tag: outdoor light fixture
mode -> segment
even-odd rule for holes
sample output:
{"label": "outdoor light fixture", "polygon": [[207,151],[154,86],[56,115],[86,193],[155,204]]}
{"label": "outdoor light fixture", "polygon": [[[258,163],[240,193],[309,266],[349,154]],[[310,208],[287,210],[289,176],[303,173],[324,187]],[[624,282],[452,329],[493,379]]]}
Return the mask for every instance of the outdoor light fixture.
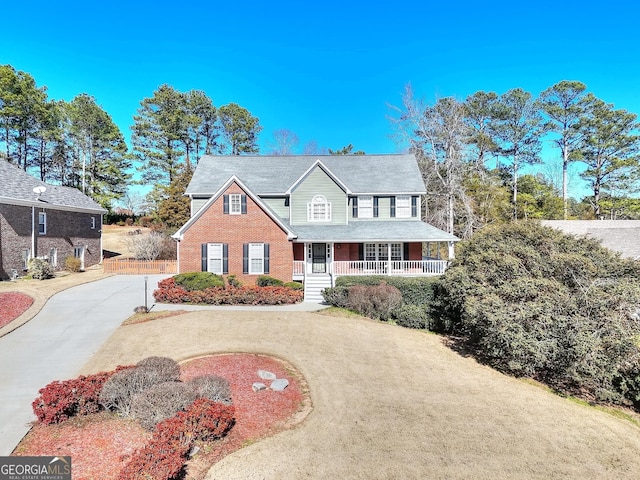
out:
{"label": "outdoor light fixture", "polygon": [[148,280],[148,276],[144,276],[145,288],[145,303],[144,301],[145,308],[145,312],[148,313],[147,300],[147,290]]}

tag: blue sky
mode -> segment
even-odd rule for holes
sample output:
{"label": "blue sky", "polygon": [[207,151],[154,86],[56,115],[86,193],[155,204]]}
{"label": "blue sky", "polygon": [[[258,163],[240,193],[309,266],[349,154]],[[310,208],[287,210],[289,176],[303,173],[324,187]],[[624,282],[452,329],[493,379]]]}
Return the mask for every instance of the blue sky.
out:
{"label": "blue sky", "polygon": [[[416,95],[431,103],[442,96],[454,96],[461,100],[479,90],[502,92],[519,86],[535,95],[562,79],[583,81],[598,98],[640,115],[640,29],[637,24],[640,7],[621,1],[598,2],[550,1],[525,2],[459,1],[354,2],[327,0],[319,2],[210,1],[157,2],[116,0],[108,2],[7,2],[2,7],[3,24],[0,39],[0,62],[32,74],[39,86],[46,85],[50,98],[70,100],[79,93],[91,94],[121,128],[128,142],[130,124],[142,98],[150,97],[158,86],[166,82],[181,91],[204,89],[217,106],[236,101],[259,118],[264,129],[259,140],[265,154],[275,129],[288,129],[299,135],[301,145],[313,140],[320,146],[337,149],[350,143],[368,153],[388,153],[400,149],[390,138],[389,104],[399,105],[405,84],[412,83]],[[557,156],[556,151],[546,148],[547,156]]]}

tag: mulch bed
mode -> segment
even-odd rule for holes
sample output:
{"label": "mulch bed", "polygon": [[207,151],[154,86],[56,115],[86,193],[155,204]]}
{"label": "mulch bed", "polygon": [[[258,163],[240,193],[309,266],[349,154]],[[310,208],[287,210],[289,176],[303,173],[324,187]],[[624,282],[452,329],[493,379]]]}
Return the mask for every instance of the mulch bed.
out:
{"label": "mulch bed", "polygon": [[[258,440],[295,426],[305,418],[311,407],[305,380],[289,365],[275,358],[254,354],[224,354],[197,358],[181,364],[183,380],[207,374],[213,374],[226,378],[230,383],[233,401],[236,411],[236,424],[225,438],[204,446],[187,464],[187,479],[198,480],[204,478],[210,467],[226,455]],[[98,414],[75,418],[58,425],[35,425],[12,454],[23,456],[50,455],[71,455],[73,478],[79,480],[99,478],[103,480],[115,479],[134,451],[144,445],[152,434],[144,429],[135,421],[103,412]],[[276,392],[268,389],[254,392],[252,386],[254,382],[263,382],[269,385],[269,381],[261,380],[257,374],[257,370],[267,370],[289,381],[289,386],[283,392]]]}
{"label": "mulch bed", "polygon": [[33,303],[33,298],[25,294],[17,292],[4,292],[0,294],[0,328],[8,324],[17,318],[29,308]]}

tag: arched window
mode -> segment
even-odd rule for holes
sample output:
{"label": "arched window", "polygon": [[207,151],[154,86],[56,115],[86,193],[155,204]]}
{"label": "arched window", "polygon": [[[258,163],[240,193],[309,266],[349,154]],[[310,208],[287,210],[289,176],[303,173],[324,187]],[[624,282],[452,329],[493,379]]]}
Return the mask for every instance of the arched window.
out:
{"label": "arched window", "polygon": [[331,205],[323,195],[317,195],[313,197],[312,201],[307,204],[307,216],[309,222],[327,222],[331,221]]}

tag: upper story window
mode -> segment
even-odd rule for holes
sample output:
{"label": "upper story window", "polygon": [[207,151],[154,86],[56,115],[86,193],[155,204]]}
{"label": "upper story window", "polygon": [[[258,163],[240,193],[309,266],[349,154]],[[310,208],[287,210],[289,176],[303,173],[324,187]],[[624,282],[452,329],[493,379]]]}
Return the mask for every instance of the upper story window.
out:
{"label": "upper story window", "polygon": [[373,218],[373,196],[359,196],[357,201],[358,207],[358,218]]}
{"label": "upper story window", "polygon": [[45,235],[47,226],[46,223],[46,212],[39,212],[38,217],[38,233],[41,235]]}
{"label": "upper story window", "polygon": [[240,194],[228,194],[223,196],[223,213],[226,214],[238,215],[247,213],[247,204],[246,195]]}
{"label": "upper story window", "polygon": [[312,201],[307,204],[307,220],[310,222],[326,222],[331,221],[331,203],[329,203],[325,197],[321,195],[316,195],[318,196],[313,197]]}
{"label": "upper story window", "polygon": [[407,195],[400,195],[396,197],[396,218],[411,218],[411,196]]}
{"label": "upper story window", "polygon": [[96,217],[93,217],[92,215],[91,220],[91,229],[95,229],[96,227]]}
{"label": "upper story window", "polygon": [[239,194],[230,194],[229,197],[229,213],[233,215],[235,214],[236,215],[241,214],[241,195]]}

